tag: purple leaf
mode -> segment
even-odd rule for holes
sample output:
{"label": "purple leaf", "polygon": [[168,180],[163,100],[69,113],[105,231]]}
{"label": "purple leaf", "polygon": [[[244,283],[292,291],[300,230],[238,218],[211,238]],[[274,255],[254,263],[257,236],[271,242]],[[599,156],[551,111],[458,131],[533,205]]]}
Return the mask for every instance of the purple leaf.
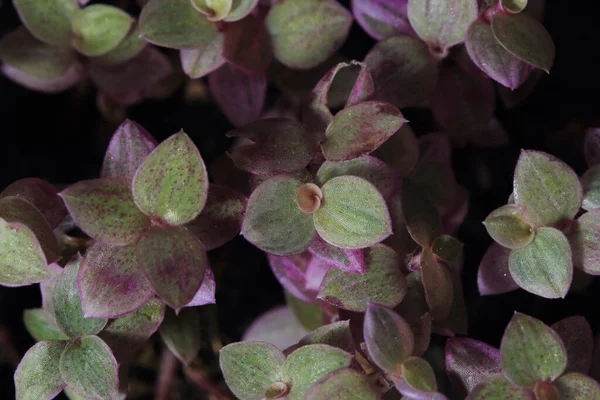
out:
{"label": "purple leaf", "polygon": [[286,306],[280,306],[260,315],[251,325],[246,331],[243,336],[242,341],[258,341],[272,344],[281,350],[283,350],[296,343],[305,335],[309,332],[299,323],[291,309]]}
{"label": "purple leaf", "polygon": [[153,227],[145,234],[141,238],[137,245],[135,256],[139,266],[143,270],[155,291],[168,305],[178,311],[192,300],[200,287],[208,264],[207,256],[200,242],[193,235],[183,228],[179,227]]}
{"label": "purple leaf", "polygon": [[454,385],[458,385],[457,389],[463,394],[470,392],[478,385],[486,380],[492,375],[502,373],[501,355],[499,350],[482,342],[467,338],[450,338],[446,343],[445,353],[446,355],[446,366],[447,372]]}
{"label": "purple leaf", "polygon": [[426,197],[428,197],[432,204],[438,209],[439,213],[445,213],[455,206],[458,189],[458,185],[454,176],[454,173],[450,165],[442,162],[436,162],[421,160],[415,167],[408,177],[411,183],[418,186]]}
{"label": "purple leaf", "polygon": [[193,298],[185,307],[192,307],[199,306],[216,303],[215,296],[216,287],[215,278],[213,273],[209,266],[205,271],[201,286],[196,293]]}
{"label": "purple leaf", "polygon": [[439,263],[432,252],[429,248],[424,248],[421,257],[421,277],[425,291],[427,302],[429,306],[431,316],[434,321],[442,321],[446,319],[451,311],[452,301],[454,293],[453,289],[452,278],[450,272],[446,266]]}
{"label": "purple leaf", "polygon": [[315,256],[310,261],[308,264],[305,277],[306,280],[305,287],[307,291],[317,293],[319,289],[324,278],[333,265]]}
{"label": "purple leaf", "polygon": [[513,109],[523,103],[530,97],[546,75],[543,71],[534,68],[530,66],[528,66],[532,71],[523,84],[516,89],[511,89],[505,86],[497,85],[499,98],[507,109]]}
{"label": "purple leaf", "polygon": [[352,10],[355,18],[361,27],[372,37],[377,40],[385,39],[394,36],[414,36],[415,33],[408,20],[407,11],[408,0],[352,0]]}
{"label": "purple leaf", "polygon": [[275,276],[284,289],[293,296],[305,302],[313,302],[317,294],[307,289],[307,273],[308,265],[312,257],[307,251],[293,256],[277,256],[270,254],[267,255],[270,266]]}
{"label": "purple leaf", "polygon": [[162,339],[172,353],[186,366],[193,361],[201,346],[200,332],[201,328],[201,317],[198,308],[184,308],[178,316],[172,310],[166,310],[163,322],[159,328],[159,332]]}
{"label": "purple leaf", "polygon": [[428,349],[430,345],[431,340],[432,326],[432,321],[431,317],[429,313],[425,313],[421,318],[414,322],[410,325],[414,335],[414,346],[413,355],[417,357],[421,357]]}
{"label": "purple leaf", "polygon": [[595,165],[600,164],[600,128],[592,128],[587,131],[585,138],[584,147],[584,151],[585,159],[589,168]]}
{"label": "purple leaf", "polygon": [[104,160],[101,173],[101,177],[124,177],[132,180],[138,168],[157,145],[156,141],[147,130],[139,124],[130,120],[125,120],[117,129],[113,135],[105,154]]}
{"label": "purple leaf", "polygon": [[419,155],[419,145],[412,129],[408,124],[404,124],[401,129],[394,134],[383,144],[371,154],[385,162],[390,167],[399,173],[403,177],[408,176],[418,161]]}
{"label": "purple leaf", "polygon": [[567,354],[567,365],[566,372],[578,372],[584,374],[588,374],[592,364],[592,358],[594,346],[594,339],[592,330],[590,325],[584,317],[580,316],[572,316],[561,320],[550,326],[559,336],[563,341]]}
{"label": "purple leaf", "polygon": [[588,274],[595,275],[600,275],[600,244],[599,240],[600,236],[600,209],[596,209],[584,214],[574,222],[572,229],[568,236],[569,241],[573,255],[573,264]]}
{"label": "purple leaf", "polygon": [[483,296],[488,295],[494,295],[506,293],[513,291],[519,288],[518,284],[514,280],[509,272],[508,265],[510,250],[496,243],[492,243],[486,252],[479,266],[477,281],[479,293]]}
{"label": "purple leaf", "polygon": [[116,246],[97,242],[88,248],[83,258],[78,276],[78,284],[81,292],[83,312],[86,317],[100,317],[113,318],[127,314],[138,309],[155,296],[150,284],[139,267],[135,255],[136,243],[123,246]]}
{"label": "purple leaf", "polygon": [[191,49],[182,49],[180,52],[180,59],[183,70],[190,78],[195,79],[203,77],[214,71],[223,65],[227,61],[222,57],[224,37],[223,33],[217,32],[213,40],[204,44],[203,46]]}
{"label": "purple leaf", "polygon": [[215,101],[230,122],[236,127],[240,127],[255,121],[260,117],[265,101],[267,85],[267,80],[264,73],[254,73],[250,74],[229,64],[226,64],[221,67],[209,75],[208,82],[210,91]]}
{"label": "purple leaf", "polygon": [[[479,147],[499,147],[507,145],[509,142],[508,134],[497,118],[493,117],[488,121],[488,124],[481,130],[472,133],[469,138],[472,144]],[[498,86],[498,92],[511,91],[512,90]],[[509,108],[504,100],[505,104],[505,107]]]}
{"label": "purple leaf", "polygon": [[418,138],[419,152],[419,161],[423,162],[440,163],[450,167],[452,162],[451,158],[452,152],[450,137],[444,133],[430,133]]}
{"label": "purple leaf", "polygon": [[238,21],[227,24],[224,34],[223,51],[222,56],[229,62],[240,68],[250,72],[266,70],[272,58],[272,51],[269,37],[263,22],[254,16],[250,15],[245,18]]}
{"label": "purple leaf", "polygon": [[315,241],[311,245],[308,250],[316,257],[326,262],[343,271],[348,272],[363,273],[365,268],[364,249],[343,249],[329,244],[319,237],[316,237]]}

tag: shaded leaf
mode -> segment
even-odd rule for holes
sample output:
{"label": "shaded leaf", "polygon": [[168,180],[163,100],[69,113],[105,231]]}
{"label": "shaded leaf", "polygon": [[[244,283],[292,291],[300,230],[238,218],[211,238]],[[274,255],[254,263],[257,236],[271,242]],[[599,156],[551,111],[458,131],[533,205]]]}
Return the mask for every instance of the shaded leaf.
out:
{"label": "shaded leaf", "polygon": [[14,376],[16,395],[16,400],[50,400],[60,393],[65,386],[65,384],[59,370],[58,364],[67,343],[58,341],[45,341],[36,344],[26,352],[17,368]]}
{"label": "shaded leaf", "polygon": [[214,275],[211,269],[208,266],[205,271],[201,286],[196,293],[193,298],[185,307],[190,307],[199,306],[216,303],[215,297],[216,285]]}
{"label": "shaded leaf", "polygon": [[338,321],[318,328],[307,334],[297,343],[301,346],[313,344],[324,344],[339,348],[348,352],[352,353],[355,349],[354,341],[350,329],[350,321]]}
{"label": "shaded leaf", "polygon": [[530,244],[534,238],[535,234],[534,228],[522,217],[519,209],[516,205],[508,204],[497,209],[488,215],[483,223],[491,237],[498,243],[503,246],[512,249],[522,248]]}
{"label": "shaded leaf", "polygon": [[594,380],[582,374],[576,373],[570,373],[559,378],[555,383],[555,385],[559,392],[562,399],[569,400],[596,400],[600,399],[600,385]]}
{"label": "shaded leaf", "polygon": [[229,14],[225,17],[225,21],[230,22],[239,20],[247,16],[258,4],[259,0],[232,0],[232,6]]}
{"label": "shaded leaf", "polygon": [[421,358],[415,357],[410,357],[401,364],[399,373],[392,377],[398,391],[409,398],[425,398],[435,400],[440,400],[445,398],[436,396],[437,385],[434,371],[427,361]]}
{"label": "shaded leaf", "polygon": [[590,128],[586,133],[584,141],[584,154],[586,162],[589,167],[592,167],[600,163],[600,128]]}
{"label": "shaded leaf", "polygon": [[450,338],[446,343],[445,351],[447,372],[454,385],[458,385],[463,393],[471,392],[478,385],[484,382],[496,374],[502,373],[501,355],[499,350],[482,342],[473,339],[465,338]]}
{"label": "shaded leaf", "polygon": [[272,57],[272,52],[270,43],[270,39],[266,30],[264,23],[255,16],[250,15],[245,18],[235,22],[228,24],[224,36],[222,56],[229,62],[247,71],[264,71],[268,66]]}
{"label": "shaded leaf", "polygon": [[140,37],[137,24],[134,21],[134,23],[126,37],[113,49],[107,53],[93,58],[93,61],[104,64],[112,65],[124,63],[132,59],[141,53],[148,44],[148,43]]}
{"label": "shaded leaf", "polygon": [[402,187],[401,200],[403,214],[406,221],[406,227],[412,238],[423,247],[428,247],[434,242],[432,241],[443,233],[442,221],[436,208],[427,198],[421,187],[409,180],[405,180]]}
{"label": "shaded leaf", "polygon": [[414,35],[414,31],[408,20],[407,11],[408,0],[353,0],[351,4],[354,17],[365,32],[375,39],[379,40],[394,36]]}
{"label": "shaded leaf", "polygon": [[503,294],[518,289],[519,287],[512,277],[509,271],[509,260],[510,250],[496,243],[492,243],[486,252],[479,266],[477,282],[479,293],[483,296],[488,295]]}
{"label": "shaded leaf", "polygon": [[432,328],[432,321],[431,317],[429,313],[425,313],[424,315],[410,325],[412,330],[414,334],[414,346],[413,355],[417,357],[421,357],[428,349],[430,345],[431,340]]}
{"label": "shaded leaf", "polygon": [[501,0],[501,5],[504,10],[509,12],[512,13],[519,13],[524,10],[527,6],[529,1],[525,0]]}
{"label": "shaded leaf", "polygon": [[600,167],[596,166],[593,166],[584,173],[581,178],[581,184],[583,188],[583,200],[582,207],[586,210],[592,210],[600,207]]}
{"label": "shaded leaf", "polygon": [[171,310],[166,311],[163,323],[160,324],[159,331],[162,339],[170,350],[180,361],[186,365],[190,363],[196,356],[201,346],[201,339],[200,335],[201,329],[201,322],[198,308],[185,308],[177,315]]}
{"label": "shaded leaf", "polygon": [[83,66],[79,63],[72,63],[69,67],[66,72],[59,76],[54,78],[40,78],[22,71],[7,64],[3,64],[0,68],[3,74],[10,79],[20,85],[32,90],[44,93],[56,93],[61,92],[73,86],[83,78],[84,74]]}
{"label": "shaded leaf", "polygon": [[212,41],[204,43],[200,46],[192,49],[182,49],[180,52],[180,58],[183,71],[191,78],[195,79],[203,77],[214,71],[223,65],[227,61],[222,56],[224,36],[221,32],[217,32]]}
{"label": "shaded leaf", "polygon": [[295,297],[303,301],[314,301],[314,293],[308,289],[307,277],[308,273],[308,265],[312,258],[308,252],[304,252],[299,254],[291,256],[279,256],[267,254],[268,260],[272,271],[276,278],[286,291]]}
{"label": "shaded leaf", "polygon": [[439,235],[432,243],[431,248],[434,254],[443,261],[449,262],[458,260],[462,253],[463,245],[459,240],[452,236],[448,235]]}
{"label": "shaded leaf", "polygon": [[592,364],[592,358],[594,346],[594,339],[591,327],[585,318],[581,316],[572,316],[563,319],[552,325],[551,327],[560,337],[565,347],[567,355],[567,372],[578,372],[584,374],[588,374]]}
{"label": "shaded leaf", "polygon": [[43,281],[51,276],[47,268],[47,262],[40,245],[33,232],[25,225],[17,222],[9,223],[0,218],[0,283],[5,286],[22,286]]}
{"label": "shaded leaf", "polygon": [[73,32],[73,39],[72,44],[78,51],[87,56],[99,56],[105,54],[114,49],[124,40],[134,23],[134,19],[125,12],[116,7],[102,4],[93,4],[73,14],[71,21],[71,28]]}
{"label": "shaded leaf", "polygon": [[71,19],[75,13],[79,10],[79,6],[76,0],[54,0],[41,2],[36,0],[14,0],[13,3],[17,11],[22,22],[33,35],[40,40],[54,46],[66,46],[70,45],[72,36],[71,27]]}
{"label": "shaded leaf", "polygon": [[320,305],[317,305],[315,300],[308,302],[301,300],[286,292],[285,293],[286,303],[293,312],[296,318],[306,330],[313,331],[323,325],[325,317],[324,312]]}
{"label": "shaded leaf", "polygon": [[397,171],[403,177],[408,176],[417,163],[419,156],[419,146],[415,135],[411,127],[407,123],[371,154],[384,161],[389,166]]}
{"label": "shaded leaf", "polygon": [[311,245],[308,250],[317,258],[343,271],[348,272],[363,273],[365,268],[365,262],[364,251],[361,249],[343,249],[329,244],[319,237],[317,236]]}
{"label": "shaded leaf", "polygon": [[333,372],[327,375],[309,389],[303,399],[308,400],[377,400],[379,396],[365,375],[358,372],[352,369],[343,369]]}
{"label": "shaded leaf", "polygon": [[23,318],[25,326],[30,335],[37,341],[54,340],[67,340],[70,338],[52,326],[45,317],[42,309],[26,309],[23,314]]}
{"label": "shaded leaf", "polygon": [[245,332],[241,341],[258,341],[272,344],[282,351],[298,342],[308,332],[299,322],[290,308],[286,306],[281,306],[270,310],[260,315],[250,326]]}
{"label": "shaded leaf", "polygon": [[451,310],[453,296],[454,292],[452,278],[448,269],[445,265],[441,265],[434,257],[433,253],[429,248],[424,248],[421,257],[421,277],[425,291],[427,302],[429,306],[431,316],[434,321],[442,321],[447,318]]}
{"label": "shaded leaf", "polygon": [[600,210],[594,210],[584,214],[574,222],[571,231],[568,235],[568,238],[573,256],[573,264],[588,274],[595,275],[600,275],[600,247],[599,243],[600,233]]}
{"label": "shaded leaf", "polygon": [[40,283],[40,288],[42,299],[42,310],[47,321],[54,327],[58,329],[58,325],[56,321],[56,312],[54,304],[54,295],[56,284],[60,278],[63,268],[57,264],[49,264],[48,271],[51,276]]}
{"label": "shaded leaf", "polygon": [[511,383],[502,375],[494,375],[474,388],[467,398],[467,400],[536,400],[533,391],[515,386]]}

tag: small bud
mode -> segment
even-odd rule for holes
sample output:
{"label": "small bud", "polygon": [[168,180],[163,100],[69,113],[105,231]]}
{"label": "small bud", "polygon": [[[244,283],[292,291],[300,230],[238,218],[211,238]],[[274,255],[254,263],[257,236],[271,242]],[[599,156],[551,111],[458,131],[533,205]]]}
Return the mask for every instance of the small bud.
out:
{"label": "small bud", "polygon": [[306,183],[298,188],[296,199],[296,203],[301,211],[307,214],[311,214],[319,210],[323,196],[321,189],[316,185],[312,183]]}
{"label": "small bud", "polygon": [[281,398],[286,395],[290,392],[290,388],[288,384],[283,382],[275,382],[266,390],[265,394],[265,398],[268,399],[277,399]]}
{"label": "small bud", "polygon": [[536,382],[534,389],[535,396],[537,400],[560,400],[561,396],[557,388],[549,382]]}

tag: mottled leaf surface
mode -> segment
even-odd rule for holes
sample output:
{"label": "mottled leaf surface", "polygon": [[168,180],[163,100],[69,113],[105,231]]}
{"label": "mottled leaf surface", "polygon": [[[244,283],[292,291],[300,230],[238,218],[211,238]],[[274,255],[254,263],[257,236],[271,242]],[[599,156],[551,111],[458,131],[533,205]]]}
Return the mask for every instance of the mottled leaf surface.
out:
{"label": "mottled leaf surface", "polygon": [[195,79],[203,77],[214,71],[223,65],[226,61],[222,56],[224,36],[221,32],[217,32],[212,41],[204,43],[198,47],[190,49],[182,49],[180,52],[180,58],[183,71],[191,78]]}
{"label": "mottled leaf surface", "polygon": [[476,386],[466,399],[469,400],[535,400],[535,396],[531,390],[515,386],[511,383],[502,375],[498,374],[490,377],[485,381]]}
{"label": "mottled leaf surface", "polygon": [[368,380],[366,376],[353,369],[341,369],[326,376],[309,389],[304,397],[305,400],[376,400],[379,398],[377,393]]}
{"label": "mottled leaf surface", "polygon": [[16,400],[48,400],[53,398],[64,389],[65,384],[59,370],[58,366],[61,355],[66,346],[66,342],[56,341],[44,341],[38,343],[28,350],[19,364],[14,376],[16,395]]}
{"label": "mottled leaf surface", "polygon": [[354,342],[350,328],[350,321],[338,321],[318,328],[304,336],[298,343],[301,346],[313,344],[324,344],[339,348],[350,353],[354,351],[355,347]]}
{"label": "mottled leaf surface", "polygon": [[452,381],[460,386],[466,392],[470,392],[478,385],[485,381],[493,375],[502,373],[501,355],[499,350],[487,344],[473,339],[465,338],[452,338],[447,341],[445,351],[446,368],[449,376]]}
{"label": "mottled leaf surface", "polygon": [[47,262],[40,245],[33,232],[26,225],[19,223],[8,223],[0,217],[0,284],[7,286],[22,286],[43,281],[51,276],[47,269]]}
{"label": "mottled leaf surface", "polygon": [[583,188],[583,201],[582,206],[584,209],[589,211],[600,207],[600,166],[593,166],[582,175],[581,180],[581,184]]}
{"label": "mottled leaf surface", "polygon": [[254,16],[250,15],[243,19],[228,24],[224,36],[222,56],[229,62],[247,71],[264,71],[268,66],[272,58],[272,53],[270,39],[265,27],[263,21]]}
{"label": "mottled leaf surface", "polygon": [[360,249],[343,249],[329,244],[319,237],[316,237],[314,241],[308,249],[313,255],[323,261],[336,267],[337,268],[347,272],[353,272],[360,273],[364,272],[365,266],[364,250]]}
{"label": "mottled leaf surface", "polygon": [[600,385],[593,379],[582,374],[576,373],[570,373],[561,377],[554,383],[560,394],[561,399],[570,400],[596,400],[600,399]]}
{"label": "mottled leaf surface", "polygon": [[451,300],[454,295],[454,291],[452,277],[447,266],[439,263],[435,258],[432,251],[428,248],[424,248],[421,257],[421,277],[425,291],[426,299],[429,306],[431,315],[434,320],[441,321],[448,317],[453,302]]}
{"label": "mottled leaf surface", "polygon": [[44,315],[43,310],[41,309],[26,309],[23,314],[23,320],[26,328],[29,333],[36,341],[55,340],[67,340],[69,336],[67,336],[51,325]]}
{"label": "mottled leaf surface", "polygon": [[258,341],[272,344],[282,351],[295,344],[308,332],[300,323],[297,319],[293,311],[287,306],[280,306],[266,312],[258,317],[245,332],[241,341]]}
{"label": "mottled leaf surface", "polygon": [[22,22],[33,35],[40,40],[54,46],[69,46],[72,36],[71,27],[71,17],[79,10],[79,6],[76,0],[53,0],[41,2],[37,0],[15,0],[13,3],[17,11]]}
{"label": "mottled leaf surface", "polygon": [[401,195],[401,205],[404,217],[406,221],[406,227],[412,238],[423,247],[428,247],[432,245],[433,240],[443,233],[442,221],[438,212],[434,205],[430,202],[421,187],[409,180],[404,180]]}

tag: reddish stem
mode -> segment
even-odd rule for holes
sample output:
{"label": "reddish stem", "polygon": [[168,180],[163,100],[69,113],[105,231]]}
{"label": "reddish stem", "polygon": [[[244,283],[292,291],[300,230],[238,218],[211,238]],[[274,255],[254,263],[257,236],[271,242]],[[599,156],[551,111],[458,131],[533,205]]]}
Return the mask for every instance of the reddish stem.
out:
{"label": "reddish stem", "polygon": [[155,400],[168,400],[171,389],[178,364],[178,360],[171,352],[168,348],[164,347],[161,358],[160,365],[159,375],[156,388]]}

